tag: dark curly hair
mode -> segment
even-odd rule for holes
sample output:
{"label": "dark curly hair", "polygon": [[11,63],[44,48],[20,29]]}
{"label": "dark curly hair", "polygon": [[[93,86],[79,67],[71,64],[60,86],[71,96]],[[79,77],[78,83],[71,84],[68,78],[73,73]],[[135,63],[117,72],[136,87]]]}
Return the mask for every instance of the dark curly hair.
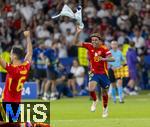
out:
{"label": "dark curly hair", "polygon": [[20,59],[24,58],[24,51],[22,47],[17,45],[16,45],[12,47],[12,53],[13,53],[18,57],[16,58]]}

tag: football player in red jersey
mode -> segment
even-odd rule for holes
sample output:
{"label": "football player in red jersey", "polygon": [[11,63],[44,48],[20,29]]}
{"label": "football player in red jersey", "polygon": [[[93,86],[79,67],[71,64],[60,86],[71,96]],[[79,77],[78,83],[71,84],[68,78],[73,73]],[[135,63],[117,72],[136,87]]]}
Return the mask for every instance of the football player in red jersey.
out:
{"label": "football player in red jersey", "polygon": [[95,33],[90,36],[91,40],[91,42],[80,42],[79,44],[77,40],[80,34],[81,30],[81,29],[77,27],[77,32],[75,36],[74,40],[73,40],[76,45],[81,46],[87,49],[88,50],[88,54],[90,65],[89,83],[89,89],[90,95],[93,100],[93,103],[91,107],[91,111],[95,111],[96,109],[96,105],[98,100],[96,95],[95,90],[97,84],[101,84],[100,85],[102,89],[102,93],[103,107],[103,112],[102,117],[104,117],[104,118],[108,116],[108,105],[107,107],[108,101],[108,92],[107,92],[110,85],[110,82],[108,76],[107,62],[111,62],[115,60],[114,59],[111,54],[111,53],[107,47],[103,44],[103,40],[99,33]]}
{"label": "football player in red jersey", "polygon": [[[5,121],[6,115],[5,113],[6,109],[6,104],[11,104],[12,109],[16,112],[18,108],[18,106],[21,100],[21,96],[22,90],[24,83],[27,79],[28,74],[29,72],[32,59],[32,45],[30,37],[30,32],[28,31],[24,31],[24,35],[27,43],[27,52],[25,57],[23,61],[22,60],[24,56],[24,49],[19,46],[13,46],[12,50],[11,51],[10,57],[11,59],[11,63],[6,63],[0,56],[0,65],[7,70],[7,74],[6,78],[5,87],[2,94],[2,103],[0,107],[1,112],[0,115],[0,119],[1,121]],[[10,122],[13,122],[13,120],[9,117]],[[15,108],[16,106],[17,108],[17,109]]]}

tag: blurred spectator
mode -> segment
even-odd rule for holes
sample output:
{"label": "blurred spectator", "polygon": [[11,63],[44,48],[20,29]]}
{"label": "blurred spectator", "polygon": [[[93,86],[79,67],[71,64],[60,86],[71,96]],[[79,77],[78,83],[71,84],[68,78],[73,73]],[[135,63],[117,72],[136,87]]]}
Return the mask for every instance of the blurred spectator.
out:
{"label": "blurred spectator", "polygon": [[149,35],[145,43],[146,44],[147,52],[149,55],[150,53],[150,35]]}
{"label": "blurred spectator", "polygon": [[108,16],[109,14],[108,10],[106,9],[108,8],[106,8],[104,3],[100,3],[100,7],[101,7],[99,11],[97,13],[97,17],[102,18],[104,18]]}
{"label": "blurred spectator", "polygon": [[66,95],[65,96],[69,97],[73,97],[73,94],[71,90],[68,86],[67,84],[68,78],[68,74],[64,66],[60,64],[59,63],[58,72],[58,77],[56,81],[56,86],[58,93],[58,98],[59,100],[62,96]]}
{"label": "blurred spectator", "polygon": [[87,1],[88,6],[84,8],[84,11],[88,18],[93,18],[95,15],[96,10],[95,9],[92,2],[91,1]]}
{"label": "blurred spectator", "polygon": [[145,41],[143,37],[142,38],[140,29],[135,29],[134,34],[135,35],[132,40],[135,42],[135,48],[137,49],[137,53],[140,54],[142,54],[143,53],[142,48],[146,47],[145,46]]}
{"label": "blurred spectator", "polygon": [[[47,47],[47,49],[43,52],[43,56],[44,55],[47,62],[47,70],[46,68],[47,74],[47,81],[44,88],[44,95],[42,99],[45,100],[46,100],[50,97],[48,95],[49,91],[49,87],[51,90],[50,92],[51,96],[50,94],[51,99],[56,99],[57,93],[56,87],[57,71],[58,59],[57,48],[58,44],[55,42],[53,42],[51,47]],[[43,58],[44,60],[44,57]]]}
{"label": "blurred spectator", "polygon": [[136,13],[135,7],[134,9],[132,6],[129,6],[130,11],[129,12],[129,19],[131,24],[131,28],[134,28],[135,25],[138,24],[138,18],[139,18],[137,14]]}
{"label": "blurred spectator", "polygon": [[47,28],[46,24],[43,25],[42,22],[41,20],[39,26],[37,26],[36,31],[37,37],[40,38],[49,38],[50,37],[50,33]]}
{"label": "blurred spectator", "polygon": [[70,29],[71,31],[71,33],[75,33],[75,24],[74,26],[73,22],[69,21],[69,18],[68,17],[64,17],[64,21],[60,23],[59,28],[60,26],[60,29],[64,36],[65,35],[67,34],[67,29]]}
{"label": "blurred spectator", "polygon": [[143,22],[143,25],[150,27],[150,12],[146,12]]}
{"label": "blurred spectator", "polygon": [[72,29],[68,28],[66,30],[66,39],[68,47],[69,47],[73,44],[72,43],[74,37],[72,33],[71,34],[71,30]]}
{"label": "blurred spectator", "polygon": [[5,4],[2,10],[4,13],[12,12],[12,5],[9,3],[10,2],[6,0],[5,3]]}
{"label": "blurred spectator", "polygon": [[130,1],[129,1],[128,5],[129,5],[136,9],[136,11],[142,10],[141,9],[143,0],[132,0]]}
{"label": "blurred spectator", "polygon": [[19,9],[21,14],[23,15],[27,23],[29,23],[32,18],[32,17],[34,13],[34,8],[33,4],[29,1],[26,1],[22,4],[21,4]]}
{"label": "blurred spectator", "polygon": [[66,38],[62,35],[61,35],[59,40],[57,41],[59,42],[58,45],[58,57],[61,58],[67,58],[68,57],[68,53],[67,52],[68,48],[69,48],[67,44],[66,45],[67,41]]}
{"label": "blurred spectator", "polygon": [[80,90],[84,88],[85,86],[84,85],[84,81],[85,71],[84,67],[83,67],[79,65],[79,61],[76,59],[74,59],[73,62],[70,72],[73,74],[74,78],[68,81],[68,84],[70,88],[72,88],[74,95],[75,95],[77,91],[76,86],[77,83],[77,86]]}
{"label": "blurred spectator", "polygon": [[79,40],[81,42],[83,42],[88,39],[88,34],[87,34],[85,29],[80,33]]}
{"label": "blurred spectator", "polygon": [[117,19],[117,24],[120,29],[123,30],[129,31],[130,25],[129,18],[125,11],[126,10],[121,10],[119,17]]}
{"label": "blurred spectator", "polygon": [[114,10],[116,14],[113,14],[110,10],[109,12],[107,18],[106,16],[107,21],[107,25],[108,23],[111,27],[112,25],[115,30],[117,28],[117,24],[116,19],[117,21],[116,15],[118,15],[117,12],[117,10]]}
{"label": "blurred spectator", "polygon": [[105,18],[103,18],[100,24],[100,31],[101,33],[105,33],[105,32],[107,29],[109,25],[108,26],[107,19]]}
{"label": "blurred spectator", "polygon": [[127,39],[128,41],[129,39],[129,38],[126,33],[125,31],[121,31],[119,32],[118,43],[119,45],[123,45]]}
{"label": "blurred spectator", "polygon": [[109,10],[113,10],[114,6],[114,4],[109,0],[105,0],[104,3],[105,9]]}
{"label": "blurred spectator", "polygon": [[33,58],[34,68],[33,66],[34,70],[34,77],[36,82],[38,86],[37,85],[38,90],[37,88],[37,93],[39,97],[43,95],[44,90],[44,86],[46,82],[46,60],[41,58],[40,56],[43,51],[44,51],[44,47],[43,44],[39,44],[35,49],[34,47],[33,54]]}

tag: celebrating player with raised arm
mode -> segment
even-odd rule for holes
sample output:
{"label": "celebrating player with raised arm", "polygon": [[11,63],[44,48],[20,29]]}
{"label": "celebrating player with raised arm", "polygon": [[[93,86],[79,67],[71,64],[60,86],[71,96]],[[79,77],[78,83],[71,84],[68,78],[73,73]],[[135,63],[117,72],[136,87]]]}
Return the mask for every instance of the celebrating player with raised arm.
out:
{"label": "celebrating player with raised arm", "polygon": [[[18,107],[18,103],[19,104],[21,100],[21,96],[22,90],[24,83],[27,79],[28,74],[29,72],[32,59],[32,45],[30,37],[30,32],[28,31],[24,31],[24,35],[26,39],[27,45],[27,52],[25,57],[23,61],[24,53],[24,49],[19,46],[13,46],[10,57],[11,57],[11,63],[7,63],[2,59],[4,58],[0,58],[0,65],[7,70],[7,74],[6,78],[5,87],[2,96],[2,104],[0,107],[1,112],[0,115],[0,119],[1,121],[5,121],[5,116],[6,104],[11,104],[13,110],[16,111],[17,111]],[[9,120],[10,122],[14,122],[10,117]],[[17,109],[14,108],[16,107]]]}
{"label": "celebrating player with raised arm", "polygon": [[74,40],[73,40],[76,45],[81,46],[87,49],[88,50],[88,54],[90,63],[90,67],[89,82],[89,89],[90,95],[93,100],[93,103],[91,107],[91,111],[95,111],[96,110],[97,98],[95,91],[96,85],[99,83],[102,89],[102,93],[103,107],[103,112],[102,117],[107,117],[108,115],[108,105],[107,107],[108,101],[108,92],[107,92],[110,85],[110,82],[108,76],[107,62],[115,61],[114,60],[114,59],[111,54],[111,53],[105,45],[104,45],[102,40],[103,40],[99,33],[95,33],[90,36],[91,40],[91,42],[80,42],[79,44],[77,40],[80,34],[81,30],[80,28],[77,28],[77,32],[75,36]]}

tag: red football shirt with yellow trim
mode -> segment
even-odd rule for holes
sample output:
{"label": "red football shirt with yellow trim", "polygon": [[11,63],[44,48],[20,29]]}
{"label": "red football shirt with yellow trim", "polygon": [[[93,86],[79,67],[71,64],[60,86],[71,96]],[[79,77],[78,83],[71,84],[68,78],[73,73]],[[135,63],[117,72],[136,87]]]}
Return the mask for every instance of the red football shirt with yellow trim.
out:
{"label": "red football shirt with yellow trim", "polygon": [[16,66],[11,64],[7,64],[6,67],[7,73],[5,87],[3,92],[2,99],[5,102],[20,102],[21,100],[21,96],[22,90],[24,83],[27,79],[30,68],[30,63],[27,61],[26,61],[21,64],[22,65]]}
{"label": "red football shirt with yellow trim", "polygon": [[90,71],[95,74],[108,74],[107,62],[105,61],[101,61],[101,58],[105,58],[110,55],[111,55],[111,53],[108,48],[104,45],[102,45],[98,48],[94,48],[92,44],[91,43],[83,42],[82,45],[82,47],[85,47],[88,51],[88,55],[90,63]]}

